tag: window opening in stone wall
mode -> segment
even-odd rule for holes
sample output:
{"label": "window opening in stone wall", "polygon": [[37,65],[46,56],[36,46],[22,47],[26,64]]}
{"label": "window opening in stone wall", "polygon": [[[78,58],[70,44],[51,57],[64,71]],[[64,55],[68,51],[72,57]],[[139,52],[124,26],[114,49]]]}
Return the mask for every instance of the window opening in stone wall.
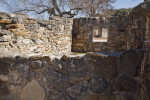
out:
{"label": "window opening in stone wall", "polygon": [[108,27],[101,27],[103,28],[95,29],[93,31],[93,42],[107,42],[108,32]]}

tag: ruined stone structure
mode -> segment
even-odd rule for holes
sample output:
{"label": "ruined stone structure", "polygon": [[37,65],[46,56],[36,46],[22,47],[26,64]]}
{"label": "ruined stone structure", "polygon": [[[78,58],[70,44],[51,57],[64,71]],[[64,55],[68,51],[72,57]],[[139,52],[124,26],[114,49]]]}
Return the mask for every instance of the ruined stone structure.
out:
{"label": "ruined stone structure", "polygon": [[127,49],[127,42],[125,41],[128,41],[127,32],[128,22],[128,16],[119,17],[103,18],[82,18],[74,19],[73,34],[73,40],[72,51],[75,52],[112,52],[117,52],[122,51]]}
{"label": "ruined stone structure", "polygon": [[10,15],[6,13],[0,13],[0,53],[7,53],[5,54],[12,53],[26,54],[35,53],[46,53],[44,54],[53,53],[69,53],[71,52],[72,32],[72,28],[73,20],[68,18],[63,18],[55,17],[50,20],[45,21],[47,20],[32,19],[27,16],[18,14],[14,15],[15,14]]}
{"label": "ruined stone structure", "polygon": [[[39,20],[31,19],[27,17],[26,21],[22,25],[22,21],[21,17],[11,16],[3,16],[0,21],[1,30],[0,35],[1,45],[1,51],[9,48],[7,53],[13,53],[9,51],[13,50],[16,52],[21,52],[22,54],[16,55],[12,54],[0,56],[0,100],[150,100],[150,77],[149,79],[150,71],[150,4],[150,0],[145,0],[143,3],[134,8],[130,15],[126,18],[118,18],[113,22],[109,19],[101,20],[103,19],[88,18],[74,19],[73,34],[73,39],[72,50],[78,52],[87,52],[86,55],[82,53],[80,54],[71,54],[51,55],[44,51],[38,51],[44,53],[42,54],[31,55],[31,53],[37,53],[37,49],[30,51],[28,46],[32,44],[37,45],[34,37],[39,36],[41,27],[46,29],[40,33],[45,36],[50,31],[47,27],[46,21],[39,22]],[[60,19],[61,18],[55,19],[48,21],[48,23],[52,21],[56,23],[63,20],[63,26],[67,25],[69,31],[65,31],[66,29],[61,33],[67,34],[65,33],[71,34],[72,23],[71,19],[64,18]],[[25,37],[28,34],[22,35],[24,31],[28,29],[34,28],[33,24],[40,25],[37,29],[36,35],[32,33],[34,29],[31,29],[29,36],[35,35],[33,37],[33,39]],[[65,47],[68,51],[61,51],[59,52],[57,48],[55,53],[65,53],[71,51],[71,35],[67,36],[63,35],[63,38],[68,38],[70,45]],[[46,37],[48,38],[38,40],[37,42],[42,41],[46,44],[44,40],[49,39],[49,41],[55,37],[56,30],[62,28],[62,25],[61,28],[54,28],[55,30],[53,34],[55,36]],[[28,54],[23,54],[22,51],[25,49],[19,49],[19,47],[25,47]],[[50,49],[49,53],[53,53],[55,51]],[[12,46],[18,45],[17,50]],[[60,44],[56,41],[56,48]],[[93,47],[90,47],[90,43],[93,43]],[[125,39],[126,40],[121,40],[121,36]],[[97,53],[94,52],[96,51],[103,51]],[[32,25],[29,27],[29,23],[32,23]],[[56,35],[57,39],[62,39],[57,37],[59,35]],[[95,51],[90,53],[86,51]],[[121,52],[112,52],[114,51],[123,51]],[[24,41],[27,39],[31,42]],[[54,27],[58,26],[54,23]],[[115,30],[111,32],[113,33],[112,35],[110,30]],[[21,37],[21,41],[17,39]],[[125,21],[118,21],[119,19]],[[20,45],[19,43],[23,44],[24,46]],[[54,41],[49,44],[50,46]],[[25,17],[24,15],[18,15]],[[113,45],[111,47],[111,41]],[[44,44],[43,48],[46,48]],[[104,33],[108,33],[107,35]],[[96,23],[98,24],[91,24]]]}
{"label": "ruined stone structure", "polygon": [[[127,34],[128,20],[128,16],[124,17],[101,18],[83,18],[75,19],[55,17],[51,18],[51,20],[47,20],[32,19],[27,16],[19,14],[14,14],[10,15],[6,13],[1,13],[0,18],[0,29],[1,27],[0,34],[0,46],[1,54],[4,53],[9,54],[13,53],[20,54],[24,54],[41,53],[45,54],[54,53],[70,53],[71,51],[71,44],[72,46],[72,51],[75,52],[89,52],[93,51],[100,52],[117,52],[122,51],[127,49],[127,43],[128,39]],[[73,42],[72,44],[72,40],[73,38]]]}

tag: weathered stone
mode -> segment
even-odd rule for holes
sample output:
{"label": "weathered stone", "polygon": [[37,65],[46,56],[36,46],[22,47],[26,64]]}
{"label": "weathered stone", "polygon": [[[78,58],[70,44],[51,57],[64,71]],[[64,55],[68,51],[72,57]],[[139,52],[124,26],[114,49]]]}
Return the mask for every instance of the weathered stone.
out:
{"label": "weathered stone", "polygon": [[8,75],[9,73],[10,64],[7,62],[0,61],[0,74]]}
{"label": "weathered stone", "polygon": [[12,33],[10,31],[6,30],[0,30],[0,36],[7,35],[11,35]]}
{"label": "weathered stone", "polygon": [[48,26],[49,25],[49,21],[37,20],[36,22],[42,26]]}
{"label": "weathered stone", "polygon": [[11,14],[11,17],[21,16],[22,17],[29,19],[28,15],[24,13],[18,13],[20,12]]}
{"label": "weathered stone", "polygon": [[4,20],[0,20],[0,24],[10,24],[11,22],[11,20],[6,19]]}
{"label": "weathered stone", "polygon": [[107,82],[102,79],[100,79],[92,78],[90,82],[90,91],[94,93],[99,94],[103,92],[107,89],[108,85]]}
{"label": "weathered stone", "polygon": [[33,46],[32,46],[28,49],[32,52],[33,52],[37,49],[37,45]]}
{"label": "weathered stone", "polygon": [[62,92],[61,92],[57,90],[52,89],[52,90],[49,91],[48,94],[47,100],[74,100],[70,98],[66,93]]}
{"label": "weathered stone", "polygon": [[13,31],[15,36],[25,36],[31,33],[30,31],[19,31],[15,32]]}
{"label": "weathered stone", "polygon": [[3,82],[8,81],[9,81],[8,76],[0,75],[0,80],[5,81]]}
{"label": "weathered stone", "polygon": [[11,19],[11,17],[8,13],[4,12],[0,12],[0,20],[5,19]]}
{"label": "weathered stone", "polygon": [[36,80],[33,80],[25,86],[22,91],[20,95],[21,100],[44,100],[45,96],[45,91],[44,90],[39,84]]}
{"label": "weathered stone", "polygon": [[89,87],[86,81],[84,82],[82,82],[78,84],[73,86],[66,89],[67,93],[76,100],[81,100],[85,97],[87,92],[88,92]]}
{"label": "weathered stone", "polygon": [[84,46],[84,44],[82,43],[77,43],[76,46]]}
{"label": "weathered stone", "polygon": [[36,24],[36,22],[32,20],[26,20],[26,23],[31,24]]}
{"label": "weathered stone", "polygon": [[10,92],[6,84],[6,82],[3,82],[1,79],[0,81],[0,97],[2,97],[6,96],[10,94]]}
{"label": "weathered stone", "polygon": [[87,62],[86,62],[88,67],[89,73],[90,71],[89,75],[93,77],[102,78],[114,78],[118,73],[118,72],[116,64],[116,57],[114,56],[104,55],[97,53],[88,53],[87,56]]}
{"label": "weathered stone", "polygon": [[44,42],[42,40],[38,39],[34,39],[35,43],[38,44],[44,44]]}
{"label": "weathered stone", "polygon": [[106,94],[100,95],[94,95],[90,94],[86,96],[84,100],[126,100],[123,96],[117,95]]}
{"label": "weathered stone", "polygon": [[11,36],[5,35],[2,37],[0,37],[3,41],[8,42],[11,40]]}
{"label": "weathered stone", "polygon": [[[27,78],[29,70],[29,65],[24,63],[28,63],[26,60],[27,59],[17,59],[18,61],[20,61],[20,62],[19,62],[15,65],[14,64],[15,70],[16,70],[23,75],[23,73],[25,77],[26,76]],[[21,60],[25,60],[24,61],[23,61]],[[22,63],[19,63],[21,62],[22,61]],[[12,67],[12,69],[13,69],[13,68]]]}
{"label": "weathered stone", "polygon": [[[27,80],[29,72],[29,66],[30,65],[24,64],[29,62],[24,61],[26,60],[22,61],[18,59],[18,61],[15,61],[18,63],[14,64],[9,73],[9,77],[8,77],[10,82],[14,84],[25,84],[25,83]],[[20,63],[21,62],[23,63]]]}
{"label": "weathered stone", "polygon": [[137,93],[139,88],[138,89],[139,85],[138,82],[135,80],[127,76],[123,75],[121,76],[119,76],[116,81],[115,86],[115,88],[119,90],[120,91],[122,91],[128,93]]}
{"label": "weathered stone", "polygon": [[13,28],[16,29],[14,28],[24,29],[24,25],[22,24],[8,24],[10,25],[6,25],[7,30],[8,29],[11,28]]}
{"label": "weathered stone", "polygon": [[124,52],[119,59],[121,61],[118,61],[118,65],[119,63],[118,68],[120,69],[119,74],[122,74],[133,77],[137,76],[140,72],[141,61],[142,61],[144,53],[139,51],[129,51],[131,50]]}
{"label": "weathered stone", "polygon": [[47,86],[50,88],[54,88],[58,90],[63,90],[67,88],[69,84],[69,80],[67,76],[53,70],[49,68],[48,68],[44,70],[43,73],[44,77],[47,78]]}
{"label": "weathered stone", "polygon": [[77,78],[71,77],[69,81],[69,82],[73,84],[78,83],[85,81],[89,81],[90,79],[90,77],[86,76],[85,77]]}
{"label": "weathered stone", "polygon": [[5,41],[4,37],[0,37],[0,42],[5,42]]}
{"label": "weathered stone", "polygon": [[32,61],[30,62],[30,66],[32,70],[40,69],[42,66],[42,62],[39,60],[35,60],[37,61]]}
{"label": "weathered stone", "polygon": [[4,98],[0,98],[0,100],[6,100]]}
{"label": "weathered stone", "polygon": [[25,24],[25,20],[26,20],[25,16],[20,15],[16,15],[12,17],[12,23],[15,24]]}
{"label": "weathered stone", "polygon": [[25,44],[29,44],[33,41],[29,39],[28,39],[24,39],[22,42]]}

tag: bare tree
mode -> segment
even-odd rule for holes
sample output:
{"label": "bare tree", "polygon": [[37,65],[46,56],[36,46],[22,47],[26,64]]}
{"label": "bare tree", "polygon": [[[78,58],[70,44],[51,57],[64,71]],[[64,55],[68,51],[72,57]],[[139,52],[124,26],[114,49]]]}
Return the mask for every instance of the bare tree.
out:
{"label": "bare tree", "polygon": [[81,7],[83,12],[88,16],[93,17],[94,17],[105,14],[107,13],[107,14],[111,11],[112,7],[112,3],[113,3],[117,0],[70,0],[70,4],[74,7],[79,8],[77,7]]}
{"label": "bare tree", "polygon": [[59,16],[61,17],[65,15],[70,15],[68,16],[73,17],[79,13],[77,12],[81,9],[79,8],[74,8],[70,9],[68,0],[0,0],[0,4],[5,6],[8,10],[15,13],[18,12],[23,12],[27,13],[29,12],[33,12],[37,14],[47,13],[51,16]]}
{"label": "bare tree", "polygon": [[70,17],[73,17],[78,14],[79,11],[83,11],[81,12],[89,16],[94,17],[98,15],[99,14],[103,14],[106,9],[110,9],[112,4],[114,0],[0,0],[0,4],[5,6],[9,11],[16,12],[25,12],[23,13],[33,12],[37,14],[41,14],[46,13],[50,16],[59,16],[61,17],[67,15]]}

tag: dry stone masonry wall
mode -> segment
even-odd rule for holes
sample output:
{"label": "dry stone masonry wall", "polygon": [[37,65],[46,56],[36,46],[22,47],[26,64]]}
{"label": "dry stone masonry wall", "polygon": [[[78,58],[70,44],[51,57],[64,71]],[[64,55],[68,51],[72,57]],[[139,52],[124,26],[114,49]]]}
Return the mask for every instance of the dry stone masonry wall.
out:
{"label": "dry stone masonry wall", "polygon": [[137,100],[138,95],[140,88],[138,80],[140,73],[140,66],[143,56],[143,52],[134,50],[132,51],[128,51],[121,53],[90,53],[79,55],[74,55],[55,57],[46,55],[44,56],[37,55],[35,56],[29,56],[23,57],[25,56],[5,57],[1,57],[0,60],[0,100]]}
{"label": "dry stone masonry wall", "polygon": [[72,28],[73,20],[69,18],[65,18],[55,17],[51,18],[51,20],[47,20],[33,19],[28,17],[28,16],[21,14],[12,14],[10,15],[6,13],[0,13],[0,52],[1,54],[6,53],[6,54],[11,53],[19,53],[23,54],[36,53],[45,53],[43,54],[52,53],[67,53],[71,52],[72,34]]}
{"label": "dry stone masonry wall", "polygon": [[10,14],[0,12],[0,48],[1,54],[6,53],[6,54],[17,53],[23,54],[38,53],[46,54],[51,53],[70,53],[71,51],[76,52],[87,52],[91,51],[104,52],[119,52],[127,49],[127,45],[128,37],[127,35],[128,31],[128,16],[124,17],[99,18],[84,18],[74,19],[59,17],[53,17],[49,20],[32,19],[25,15],[21,14]]}

